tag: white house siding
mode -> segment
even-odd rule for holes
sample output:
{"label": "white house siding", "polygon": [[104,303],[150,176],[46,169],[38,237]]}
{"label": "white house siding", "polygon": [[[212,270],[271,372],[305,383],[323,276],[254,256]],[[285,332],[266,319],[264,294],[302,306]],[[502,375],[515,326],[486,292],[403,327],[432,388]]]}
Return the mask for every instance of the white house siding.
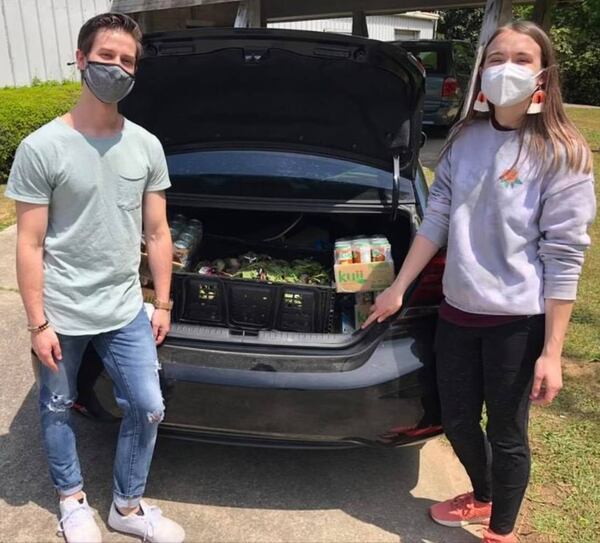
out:
{"label": "white house siding", "polygon": [[[78,32],[82,24],[92,16],[110,10],[112,0],[0,0],[0,87],[30,85],[34,80],[49,81],[76,80],[79,76],[75,67],[66,65],[73,60]],[[426,15],[406,15],[368,16],[367,21],[370,37],[385,41],[396,40],[396,29],[402,32],[402,37],[433,38],[436,19]],[[350,34],[352,25],[351,18],[340,18],[293,22],[270,23],[269,27],[336,32]]]}
{"label": "white house siding", "polygon": [[29,85],[36,79],[43,81],[73,79],[77,79],[78,75],[75,68],[66,64],[73,61],[78,32],[83,23],[92,16],[109,10],[112,0],[0,0],[0,86],[14,86]]}
{"label": "white house siding", "polygon": [[[435,19],[429,18],[423,18],[406,15],[389,15],[385,16],[367,16],[367,24],[370,38],[385,41],[391,41],[396,39],[395,29],[403,31],[407,34],[412,33],[414,38],[433,39],[435,30]],[[303,30],[336,32],[350,34],[352,29],[352,18],[339,18],[337,19],[321,19],[305,21],[285,22],[269,23],[268,27],[277,28]]]}

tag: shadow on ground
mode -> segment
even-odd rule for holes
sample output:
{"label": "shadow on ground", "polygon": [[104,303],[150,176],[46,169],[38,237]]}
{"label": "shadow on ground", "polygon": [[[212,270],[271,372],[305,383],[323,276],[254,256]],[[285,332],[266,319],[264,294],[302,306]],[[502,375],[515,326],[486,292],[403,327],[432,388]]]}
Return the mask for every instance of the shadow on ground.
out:
{"label": "shadow on ground", "polygon": [[[159,438],[146,497],[181,504],[200,504],[204,506],[281,511],[340,510],[360,521],[374,525],[410,543],[425,541],[468,543],[478,541],[476,537],[462,531],[449,537],[448,530],[426,520],[427,510],[432,501],[413,497],[410,492],[416,485],[419,472],[419,449],[415,447],[398,450],[363,449],[335,451],[301,451],[217,446]],[[0,498],[10,506],[21,507],[33,502],[56,515],[56,500],[48,478],[45,460],[40,444],[36,394],[36,388],[32,386],[13,420],[8,434],[0,437],[0,463],[3,472]],[[97,423],[75,416],[78,437],[78,445],[88,495],[94,497],[94,504],[103,519],[110,505],[112,462],[118,429],[116,425]]]}

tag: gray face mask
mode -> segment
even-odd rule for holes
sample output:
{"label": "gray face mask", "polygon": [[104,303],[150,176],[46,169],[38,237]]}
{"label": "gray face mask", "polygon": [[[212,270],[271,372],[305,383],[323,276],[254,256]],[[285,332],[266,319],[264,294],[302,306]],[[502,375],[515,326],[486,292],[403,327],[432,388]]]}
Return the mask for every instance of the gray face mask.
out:
{"label": "gray face mask", "polygon": [[135,82],[135,77],[127,72],[119,65],[92,61],[88,61],[86,67],[83,71],[83,78],[91,92],[102,102],[111,104],[116,103],[126,97],[131,91]]}

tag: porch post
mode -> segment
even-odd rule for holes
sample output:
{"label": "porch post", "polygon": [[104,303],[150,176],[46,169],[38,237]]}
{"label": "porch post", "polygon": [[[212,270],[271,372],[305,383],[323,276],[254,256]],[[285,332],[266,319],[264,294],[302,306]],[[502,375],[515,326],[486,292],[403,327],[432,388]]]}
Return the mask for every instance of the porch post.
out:
{"label": "porch post", "polygon": [[534,5],[534,9],[533,13],[532,20],[540,26],[547,32],[550,28],[552,23],[552,12],[556,5],[556,0],[536,0]]}
{"label": "porch post", "polygon": [[258,28],[263,26],[262,5],[261,0],[240,0],[236,18],[234,23],[234,27],[241,28]]}
{"label": "porch post", "polygon": [[357,36],[368,37],[368,33],[367,20],[364,11],[354,11],[352,15],[352,35]]}
{"label": "porch post", "polygon": [[512,18],[512,0],[487,0],[478,45],[476,52],[475,62],[466,94],[461,115],[461,119],[466,115],[473,97],[477,76],[482,62],[484,49],[489,39],[498,27],[509,22]]}

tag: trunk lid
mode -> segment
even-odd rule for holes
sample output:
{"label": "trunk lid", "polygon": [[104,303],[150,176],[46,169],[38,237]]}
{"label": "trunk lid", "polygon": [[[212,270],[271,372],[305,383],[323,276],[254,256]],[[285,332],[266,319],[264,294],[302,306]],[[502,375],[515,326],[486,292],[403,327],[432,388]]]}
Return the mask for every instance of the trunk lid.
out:
{"label": "trunk lid", "polygon": [[407,53],[395,46],[373,40],[333,34],[261,29],[197,29],[193,30],[152,34],[145,37],[144,51],[132,93],[120,103],[120,110],[129,119],[143,126],[159,137],[167,153],[187,149],[278,149],[339,158],[377,167],[414,180],[420,142],[424,77],[421,69]]}

